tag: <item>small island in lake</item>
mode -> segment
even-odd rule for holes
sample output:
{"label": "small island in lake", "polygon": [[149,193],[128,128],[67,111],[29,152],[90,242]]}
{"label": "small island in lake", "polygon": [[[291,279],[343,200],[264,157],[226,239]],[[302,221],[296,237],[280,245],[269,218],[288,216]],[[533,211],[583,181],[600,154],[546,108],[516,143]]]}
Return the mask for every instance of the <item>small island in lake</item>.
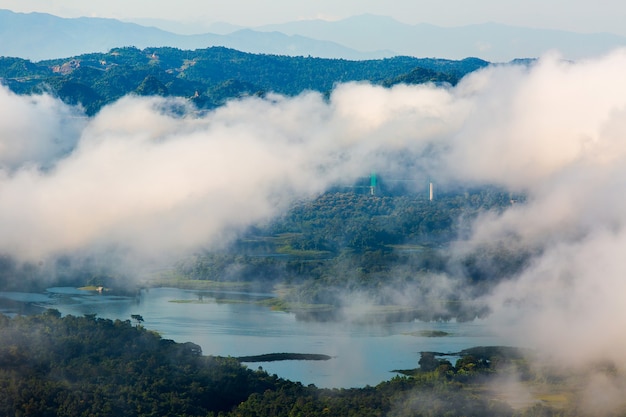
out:
{"label": "small island in lake", "polygon": [[436,330],[421,330],[421,331],[402,333],[404,334],[413,336],[430,337],[443,337],[448,336],[451,334],[449,333],[444,331]]}
{"label": "small island in lake", "polygon": [[290,360],[329,360],[333,358],[329,355],[319,354],[289,353],[271,353],[269,354],[265,354],[250,356],[243,356],[234,358],[241,362],[270,362]]}

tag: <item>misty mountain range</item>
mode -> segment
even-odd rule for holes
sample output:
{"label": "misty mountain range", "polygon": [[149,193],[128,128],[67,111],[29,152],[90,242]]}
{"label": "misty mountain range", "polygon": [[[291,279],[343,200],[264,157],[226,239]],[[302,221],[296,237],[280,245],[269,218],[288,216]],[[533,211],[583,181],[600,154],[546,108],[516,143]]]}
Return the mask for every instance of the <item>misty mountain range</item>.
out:
{"label": "misty mountain range", "polygon": [[114,47],[133,46],[142,49],[148,47],[167,46],[185,49],[199,49],[215,46],[222,46],[246,52],[294,56],[308,56],[353,59],[369,59],[386,57],[395,55],[392,51],[362,53],[330,41],[316,40],[296,35],[287,35],[276,32],[259,32],[247,29],[242,29],[226,35],[208,33],[197,35],[180,35],[158,29],[112,19],[94,18],[62,18],[42,13],[16,13],[6,10],[0,10],[0,56],[20,57],[36,61],[61,57],[68,57],[90,52],[107,52]]}
{"label": "misty mountain range", "polygon": [[169,46],[184,49],[199,49],[214,46],[222,46],[246,52],[294,56],[308,56],[357,60],[382,58],[400,55],[460,59],[471,56],[495,62],[506,62],[516,58],[537,57],[551,50],[558,50],[566,59],[576,59],[603,54],[613,49],[626,45],[626,37],[605,33],[584,34],[564,31],[507,26],[495,23],[489,23],[447,28],[426,24],[409,25],[384,16],[363,15],[332,22],[321,20],[307,20],[249,28],[245,28],[224,24],[213,25],[217,33],[182,35],[151,27],[111,19],[93,18],[62,18],[42,13],[17,13],[0,9],[0,55],[25,58],[35,61],[77,55],[89,52],[106,52],[114,47],[133,46],[138,48]]}
{"label": "misty mountain range", "polygon": [[518,58],[537,57],[551,50],[559,50],[567,59],[577,59],[592,55],[598,55],[620,46],[626,45],[626,38],[607,33],[584,34],[564,31],[518,27],[489,23],[446,28],[423,23],[415,25],[404,24],[390,17],[370,15],[361,15],[334,22],[319,20],[301,21],[255,28],[260,31],[278,31],[287,35],[296,34],[322,40],[332,41],[357,50],[379,50],[392,49],[396,54],[413,56],[457,59],[472,56],[495,62],[505,62]]}

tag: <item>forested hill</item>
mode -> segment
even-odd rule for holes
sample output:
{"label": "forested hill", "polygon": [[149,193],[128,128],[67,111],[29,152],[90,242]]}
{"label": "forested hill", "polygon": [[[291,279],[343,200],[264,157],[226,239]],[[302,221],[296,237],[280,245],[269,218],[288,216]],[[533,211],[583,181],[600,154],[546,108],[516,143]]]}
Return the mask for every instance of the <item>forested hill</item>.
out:
{"label": "forested hill", "polygon": [[94,114],[103,106],[128,94],[174,96],[189,98],[200,108],[211,108],[221,105],[228,99],[251,95],[260,95],[270,92],[293,95],[309,90],[327,93],[339,82],[362,81],[388,86],[400,83],[421,83],[454,84],[465,75],[490,64],[477,58],[468,58],[458,61],[426,58],[400,57],[376,60],[357,61],[244,53],[231,49],[216,47],[191,51],[172,48],[149,48],[141,50],[133,47],[115,48],[106,53],[95,53],[34,63],[20,58],[0,57],[0,83],[19,94],[48,92],[56,95],[69,104],[82,104],[89,115]]}

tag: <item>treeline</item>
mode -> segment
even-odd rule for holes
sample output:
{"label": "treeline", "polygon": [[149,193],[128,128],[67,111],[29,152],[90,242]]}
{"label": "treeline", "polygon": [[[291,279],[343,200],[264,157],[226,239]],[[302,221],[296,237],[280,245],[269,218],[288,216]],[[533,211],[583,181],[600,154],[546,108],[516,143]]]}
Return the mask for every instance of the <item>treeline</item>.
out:
{"label": "treeline", "polygon": [[246,53],[221,47],[216,47],[191,51],[167,47],[139,49],[130,47],[112,49],[109,53],[95,53],[66,58],[36,62],[16,58],[0,57],[0,82],[18,94],[29,94],[47,92],[56,95],[69,104],[81,104],[89,115],[96,113],[103,106],[129,94],[187,97],[201,108],[211,108],[221,105],[228,99],[251,95],[261,95],[271,92],[294,96],[308,90],[327,93],[338,83],[353,81],[364,81],[387,86],[402,83],[412,84],[428,82],[443,84],[456,84],[461,77],[477,69],[487,66],[488,62],[475,58],[469,58],[458,61],[425,58],[399,57],[377,60],[355,61],[306,57],[294,57]]}
{"label": "treeline", "polygon": [[[531,404],[516,412],[488,389],[490,376],[527,369],[523,356],[499,349],[476,349],[459,359],[454,367],[450,362],[426,355],[419,361],[423,368],[411,372],[412,376],[395,377],[374,387],[355,389],[320,389],[285,380],[261,370],[249,370],[233,358],[203,356],[200,347],[192,343],[174,343],[129,321],[100,319],[92,315],[82,317],[68,316],[62,318],[56,310],[48,310],[44,315],[9,318],[0,314],[0,414],[4,416],[233,416],[305,416],[539,416],[576,415],[576,408],[555,410],[548,406]],[[536,377],[526,371],[526,379]]]}

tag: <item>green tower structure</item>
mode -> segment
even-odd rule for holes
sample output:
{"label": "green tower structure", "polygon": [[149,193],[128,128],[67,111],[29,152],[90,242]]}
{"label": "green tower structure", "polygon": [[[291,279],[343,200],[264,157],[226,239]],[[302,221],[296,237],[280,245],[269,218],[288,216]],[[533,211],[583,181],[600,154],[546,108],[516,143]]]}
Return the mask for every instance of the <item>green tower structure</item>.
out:
{"label": "green tower structure", "polygon": [[373,171],[372,170],[370,177],[370,195],[375,195],[375,191],[377,186],[377,176],[375,172]]}

